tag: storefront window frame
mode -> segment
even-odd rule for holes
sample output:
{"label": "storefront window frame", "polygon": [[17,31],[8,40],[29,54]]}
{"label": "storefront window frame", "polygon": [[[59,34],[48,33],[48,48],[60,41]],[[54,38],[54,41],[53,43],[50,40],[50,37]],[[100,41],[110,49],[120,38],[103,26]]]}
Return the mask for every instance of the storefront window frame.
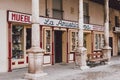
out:
{"label": "storefront window frame", "polygon": [[104,34],[102,33],[95,33],[94,36],[94,50],[102,50],[103,46],[104,48],[105,43]]}
{"label": "storefront window frame", "polygon": [[[16,59],[14,60],[20,59],[24,59],[25,55],[24,54],[24,26],[22,25],[13,24],[12,27],[12,32],[11,30],[12,33],[11,38],[12,36],[11,40],[12,38],[12,59]],[[22,31],[23,32],[20,31],[21,29]],[[13,31],[14,28],[14,33]],[[16,26],[17,28],[15,28]],[[18,26],[19,27],[17,27],[17,26]],[[20,27],[21,27],[21,28],[20,29]],[[18,31],[17,32],[17,30],[18,30]]]}
{"label": "storefront window frame", "polygon": [[[51,54],[52,52],[52,29],[48,28],[44,28],[43,31],[44,29],[43,34],[44,34],[43,41],[43,49],[45,50],[45,54]],[[46,31],[50,31],[50,34],[48,34],[50,37],[48,38],[47,35],[46,36],[47,32],[46,34]],[[46,46],[49,46],[49,50],[47,50],[48,47]],[[47,42],[48,40],[49,39],[49,41],[51,42]]]}

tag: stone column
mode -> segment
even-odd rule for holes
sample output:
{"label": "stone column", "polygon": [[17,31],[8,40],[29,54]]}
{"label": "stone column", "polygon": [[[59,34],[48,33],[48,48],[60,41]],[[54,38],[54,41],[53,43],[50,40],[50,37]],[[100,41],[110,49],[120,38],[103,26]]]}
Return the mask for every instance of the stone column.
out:
{"label": "stone column", "polygon": [[86,54],[87,50],[87,49],[83,47],[83,18],[84,20],[83,15],[83,0],[79,0],[79,25],[78,38],[78,47],[76,51],[76,61],[75,59],[76,66],[77,66],[81,67],[79,68],[83,70],[83,69],[87,69],[88,67],[86,64],[86,56],[87,52]]}
{"label": "stone column", "polygon": [[108,63],[110,61],[111,57],[111,47],[109,45],[109,0],[105,0],[105,22],[104,27],[105,27],[104,31],[105,41],[105,45],[103,49],[104,57],[107,58],[108,58]]}
{"label": "stone column", "polygon": [[29,60],[28,67],[28,73],[25,74],[25,78],[32,80],[35,80],[47,74],[45,73],[44,73],[42,68],[43,66],[43,58],[44,50],[40,48],[40,33],[39,18],[39,0],[32,0],[32,46],[28,51],[27,49],[28,55],[28,62]]}

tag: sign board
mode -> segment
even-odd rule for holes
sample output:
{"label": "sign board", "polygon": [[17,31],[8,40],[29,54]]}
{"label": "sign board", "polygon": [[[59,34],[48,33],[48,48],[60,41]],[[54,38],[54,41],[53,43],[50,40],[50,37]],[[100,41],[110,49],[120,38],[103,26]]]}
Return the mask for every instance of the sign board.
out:
{"label": "sign board", "polygon": [[8,21],[15,22],[26,23],[30,24],[31,22],[31,16],[27,14],[20,13],[16,12],[13,12],[9,11],[8,14]]}
{"label": "sign board", "polygon": [[[49,18],[41,17],[39,19],[39,24],[42,25],[51,26],[58,27],[73,28],[78,28],[78,22],[63,20]],[[31,16],[31,15],[26,14],[17,12],[9,11],[8,14],[8,21],[13,22],[17,22],[31,24],[31,19],[32,21]],[[83,28],[84,30],[88,30],[103,31],[104,29],[104,27],[103,26],[95,25],[88,24],[84,24]]]}
{"label": "sign board", "polygon": [[76,22],[68,21],[55,19],[48,18],[40,17],[40,25],[46,25],[51,26],[60,27],[73,28],[78,28],[78,23]]}

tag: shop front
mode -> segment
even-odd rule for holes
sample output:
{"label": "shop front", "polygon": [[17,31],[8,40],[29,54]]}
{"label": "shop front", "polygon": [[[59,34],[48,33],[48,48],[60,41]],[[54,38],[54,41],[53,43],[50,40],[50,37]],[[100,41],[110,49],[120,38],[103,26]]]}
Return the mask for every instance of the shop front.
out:
{"label": "shop front", "polygon": [[8,47],[9,52],[9,56],[8,54],[9,58],[8,62],[9,64],[9,70],[12,69],[24,67],[26,67],[28,62],[28,56],[26,52],[26,50],[30,48],[31,46],[31,26],[30,22],[31,20],[31,16],[26,14],[22,14],[17,12],[8,11],[8,26],[9,24],[8,28],[9,28],[8,30],[9,34],[8,32],[9,38],[8,37],[9,41],[8,40],[9,49]]}
{"label": "shop front", "polygon": [[[43,63],[45,64],[43,65],[51,65],[57,63],[64,63],[73,62],[75,58],[74,57],[75,50],[77,42],[76,44],[76,42],[78,27],[78,23],[70,21],[67,21],[54,19],[42,17],[40,17],[40,44],[39,42],[41,48],[42,48],[45,50]],[[8,43],[9,47],[8,49],[9,51],[8,55],[9,57],[8,61],[9,65],[9,71],[13,69],[19,68],[26,67],[28,63],[28,53],[25,51],[31,47],[31,15],[17,12],[12,11],[8,11],[8,31],[9,39]]]}
{"label": "shop front", "polygon": [[[40,34],[40,44],[39,42],[41,48],[45,50],[43,63],[44,63],[45,67],[47,65],[52,65],[58,63],[67,63],[74,62],[75,60],[75,51],[78,45],[78,24],[77,22],[62,20],[55,19],[49,18],[41,17],[39,18],[40,28],[40,33],[37,34]],[[26,67],[28,63],[28,53],[25,51],[31,47],[31,15],[17,12],[12,11],[8,11],[8,27],[9,43],[8,41],[9,49],[9,57],[8,61],[9,65],[9,70],[19,68]],[[103,27],[101,26],[92,25],[88,24],[84,24],[84,28],[83,26],[84,32],[84,47],[88,48],[87,49],[87,53],[90,53],[101,48],[103,41],[104,43],[103,36]],[[98,43],[99,42],[101,43]]]}

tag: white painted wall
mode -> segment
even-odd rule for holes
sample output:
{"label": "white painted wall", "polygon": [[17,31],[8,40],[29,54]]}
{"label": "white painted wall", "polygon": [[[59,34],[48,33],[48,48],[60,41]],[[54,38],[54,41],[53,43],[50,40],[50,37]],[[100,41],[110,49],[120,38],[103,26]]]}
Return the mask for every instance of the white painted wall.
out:
{"label": "white painted wall", "polygon": [[[31,6],[31,1],[33,0],[0,0],[0,9],[9,10],[20,12],[27,13],[31,14],[32,9]],[[45,0],[40,0],[40,15],[43,16],[45,15]]]}
{"label": "white painted wall", "polygon": [[63,11],[64,15],[63,13],[64,19],[68,20],[77,21],[78,21],[78,0],[63,0],[63,9],[64,13]]}
{"label": "white painted wall", "polygon": [[5,10],[0,10],[0,72],[7,72],[8,68],[8,31],[7,18],[6,16],[7,14]]}
{"label": "white painted wall", "polygon": [[[89,12],[90,20],[90,24],[92,24],[103,25],[104,23],[104,6],[100,4],[96,3],[86,0],[83,1],[86,2],[87,2],[89,6]],[[63,0],[63,4],[64,18],[65,19],[67,20],[78,21],[78,0]]]}
{"label": "white painted wall", "polygon": [[[0,0],[0,9],[7,10],[11,10],[15,11],[20,12],[31,14],[31,0]],[[84,0],[85,1],[89,3],[89,10],[90,20],[90,24],[94,24],[103,25],[104,21],[104,11],[103,13],[104,9],[104,6],[90,1]],[[63,13],[63,17],[65,20],[78,21],[78,1],[80,0],[63,0],[63,11],[64,11]],[[45,0],[40,0],[40,14],[41,16],[45,16]],[[48,5],[49,15],[51,18],[52,16],[52,0],[48,0],[47,7]]]}

